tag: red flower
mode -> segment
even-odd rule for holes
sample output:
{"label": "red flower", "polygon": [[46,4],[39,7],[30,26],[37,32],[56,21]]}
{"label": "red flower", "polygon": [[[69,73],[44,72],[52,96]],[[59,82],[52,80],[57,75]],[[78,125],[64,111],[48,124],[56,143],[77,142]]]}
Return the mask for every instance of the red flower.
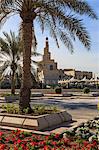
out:
{"label": "red flower", "polygon": [[49,147],[50,146],[44,146],[44,150],[50,150]]}
{"label": "red flower", "polygon": [[77,147],[77,143],[73,143],[72,146],[72,148],[76,148]]}
{"label": "red flower", "polygon": [[88,150],[90,150],[93,146],[93,144],[88,144],[87,147]]}
{"label": "red flower", "polygon": [[32,142],[30,143],[32,146],[36,146],[38,144],[36,142]]}
{"label": "red flower", "polygon": [[41,141],[37,144],[40,145],[42,145],[40,146],[45,145],[46,142],[45,141]]}
{"label": "red flower", "polygon": [[3,132],[0,132],[0,138],[3,134]]}
{"label": "red flower", "polygon": [[19,144],[22,142],[19,138],[17,141],[18,145]]}
{"label": "red flower", "polygon": [[57,134],[56,133],[55,138],[59,138],[59,134]]}
{"label": "red flower", "polygon": [[70,141],[67,137],[66,139],[65,137],[64,142],[65,145],[70,144]]}
{"label": "red flower", "polygon": [[83,144],[85,148],[89,143],[88,141],[84,141]]}
{"label": "red flower", "polygon": [[93,147],[97,146],[97,142],[95,141],[93,141],[92,145],[93,143]]}
{"label": "red flower", "polygon": [[0,144],[0,150],[5,150],[5,145],[4,144]]}
{"label": "red flower", "polygon": [[53,140],[51,144],[53,145],[57,145],[58,144],[54,141]]}
{"label": "red flower", "polygon": [[14,150],[18,150],[18,147],[14,147]]}
{"label": "red flower", "polygon": [[85,148],[80,149],[83,150],[85,150]]}
{"label": "red flower", "polygon": [[22,149],[25,148],[25,145],[23,144],[21,144]]}

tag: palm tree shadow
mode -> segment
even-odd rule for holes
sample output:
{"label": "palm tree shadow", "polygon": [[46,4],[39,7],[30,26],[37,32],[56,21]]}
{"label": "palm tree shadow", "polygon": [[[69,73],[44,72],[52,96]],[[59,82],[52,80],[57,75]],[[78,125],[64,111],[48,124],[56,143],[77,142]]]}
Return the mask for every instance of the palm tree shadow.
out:
{"label": "palm tree shadow", "polygon": [[84,102],[80,103],[71,103],[65,104],[61,104],[61,108],[62,107],[65,109],[69,108],[67,109],[74,109],[72,110],[76,109],[80,109],[84,108],[89,109],[97,109],[97,104],[83,103]]}
{"label": "palm tree shadow", "polygon": [[51,105],[55,105],[63,109],[73,109],[71,110],[80,109],[85,109],[83,108],[88,109],[94,109],[92,110],[96,109],[95,110],[97,109],[97,104],[94,104],[93,102],[93,104],[89,102],[82,102],[78,103],[74,102],[68,102],[68,103],[61,100],[50,99],[46,100],[42,99],[44,100],[38,99],[40,100],[34,99],[35,100],[31,101],[31,104],[36,104],[40,103],[38,104]]}

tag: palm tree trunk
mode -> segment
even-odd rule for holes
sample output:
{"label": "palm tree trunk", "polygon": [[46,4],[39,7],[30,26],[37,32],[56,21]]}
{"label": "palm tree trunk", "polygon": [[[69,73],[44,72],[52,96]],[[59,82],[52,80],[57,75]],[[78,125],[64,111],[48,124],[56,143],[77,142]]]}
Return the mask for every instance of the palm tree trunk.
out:
{"label": "palm tree trunk", "polygon": [[11,78],[11,94],[15,95],[15,72],[13,71]]}
{"label": "palm tree trunk", "polygon": [[22,80],[20,92],[20,98],[19,103],[20,113],[23,112],[23,109],[28,107],[29,109],[30,110],[31,110],[30,103],[31,87],[31,54],[32,38],[32,22],[24,22],[24,20],[22,24],[23,36],[23,65]]}

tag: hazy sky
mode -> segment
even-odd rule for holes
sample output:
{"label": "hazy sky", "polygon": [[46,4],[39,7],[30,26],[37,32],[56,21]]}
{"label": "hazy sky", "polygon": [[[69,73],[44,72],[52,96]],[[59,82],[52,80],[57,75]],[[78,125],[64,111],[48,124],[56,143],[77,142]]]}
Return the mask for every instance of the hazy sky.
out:
{"label": "hazy sky", "polygon": [[[38,25],[36,25],[36,33],[38,41],[38,44],[37,51],[43,54],[43,49],[45,45],[45,39],[47,35],[49,38],[50,51],[52,55],[52,56],[58,64],[58,68],[63,68],[61,69],[68,68],[74,68],[77,70],[93,71],[94,73],[99,74],[99,20],[92,20],[87,17],[84,17],[84,23],[88,30],[91,37],[92,44],[90,52],[85,49],[81,43],[77,40],[74,44],[74,52],[72,55],[65,46],[61,43],[60,44],[60,48],[58,49],[53,39],[49,36],[47,32],[42,35],[42,34],[38,28]],[[17,16],[13,16],[15,17],[10,18],[5,24],[0,31],[0,36],[2,36],[2,31],[4,31],[8,32],[11,30],[16,32],[17,33],[18,33],[18,29],[20,24],[20,18]],[[99,17],[99,0],[87,0],[89,3],[93,8]]]}

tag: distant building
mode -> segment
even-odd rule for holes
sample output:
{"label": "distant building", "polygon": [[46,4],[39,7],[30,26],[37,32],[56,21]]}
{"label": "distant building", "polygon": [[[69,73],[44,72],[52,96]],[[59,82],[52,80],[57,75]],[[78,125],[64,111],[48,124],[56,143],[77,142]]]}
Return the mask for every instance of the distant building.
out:
{"label": "distant building", "polygon": [[64,69],[64,72],[66,75],[74,77],[76,79],[80,80],[84,78],[85,76],[86,78],[87,79],[91,79],[93,77],[93,73],[92,72],[84,71],[78,71],[74,69]]}
{"label": "distant building", "polygon": [[51,53],[49,51],[49,47],[48,38],[46,38],[46,41],[44,51],[43,57],[42,61],[39,62],[39,66],[37,72],[38,70],[38,78],[40,82],[48,85],[54,84],[58,84],[58,80],[67,79],[71,79],[69,78],[73,77],[77,79],[82,79],[86,76],[87,79],[91,79],[92,77],[92,72],[82,71],[77,71],[74,69],[63,69],[65,70],[59,69],[57,67],[57,63],[53,60],[55,59],[51,59]]}

